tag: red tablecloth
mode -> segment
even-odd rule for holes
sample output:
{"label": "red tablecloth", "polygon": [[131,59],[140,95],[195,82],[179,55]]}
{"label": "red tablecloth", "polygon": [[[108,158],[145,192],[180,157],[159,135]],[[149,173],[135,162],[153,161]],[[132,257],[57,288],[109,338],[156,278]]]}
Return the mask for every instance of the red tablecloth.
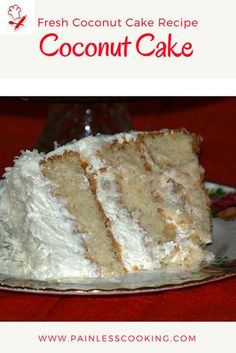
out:
{"label": "red tablecloth", "polygon": [[[0,291],[0,320],[35,321],[45,320],[50,321],[130,321],[134,320],[143,321],[225,321],[236,320],[236,277],[226,280],[181,290],[171,290],[163,292],[148,294],[106,297],[90,297],[26,294]],[[191,106],[185,99],[184,104],[179,104],[177,99],[153,102],[131,104],[130,109],[136,128],[149,130],[163,128],[175,128],[184,127],[193,132],[201,133],[204,139],[201,156],[202,165],[206,168],[206,179],[233,185],[236,185],[236,98],[223,98],[209,101],[201,100],[199,105],[190,100]],[[20,149],[32,148],[44,126],[46,111],[37,110],[37,114],[7,109],[6,106],[0,114],[0,149],[1,153],[0,168],[0,175],[5,166],[11,165],[13,157],[18,154]]]}

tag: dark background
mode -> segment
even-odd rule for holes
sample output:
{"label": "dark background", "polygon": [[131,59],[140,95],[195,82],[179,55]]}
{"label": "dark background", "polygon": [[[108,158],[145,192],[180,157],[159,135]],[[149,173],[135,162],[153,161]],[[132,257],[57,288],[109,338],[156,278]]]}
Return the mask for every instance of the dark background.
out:
{"label": "dark background", "polygon": [[[134,128],[140,130],[154,130],[162,128],[177,128],[186,127],[190,132],[200,133],[203,138],[201,153],[201,162],[206,170],[206,178],[215,181],[236,185],[236,179],[235,175],[236,169],[235,163],[236,147],[236,98],[202,97],[158,97],[156,98],[133,98],[125,102],[125,99],[120,98],[127,106],[132,123]],[[20,150],[31,149],[35,147],[44,127],[48,113],[52,105],[52,98],[31,99],[30,101],[23,100],[19,98],[6,98],[0,100],[0,176],[4,172],[4,168],[12,165],[13,157],[20,154]],[[70,98],[68,102],[80,101],[81,98]],[[64,102],[63,98],[56,98],[56,102]],[[86,100],[91,101],[91,98],[82,98],[82,101]],[[103,102],[107,98],[102,98]]]}

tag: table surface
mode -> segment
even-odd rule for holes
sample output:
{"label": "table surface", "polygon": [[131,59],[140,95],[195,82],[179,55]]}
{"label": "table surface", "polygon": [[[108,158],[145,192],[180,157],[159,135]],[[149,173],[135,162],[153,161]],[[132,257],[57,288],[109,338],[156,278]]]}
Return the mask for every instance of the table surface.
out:
{"label": "table surface", "polygon": [[[172,290],[157,293],[107,297],[43,295],[19,293],[0,290],[0,321],[157,321],[236,321],[236,277],[221,281],[184,289]],[[162,128],[177,128],[184,127],[193,132],[200,133],[203,138],[201,154],[201,163],[206,170],[205,179],[236,186],[236,98],[200,99],[170,99],[166,98],[147,102],[133,103],[129,107],[135,129],[152,130]],[[23,149],[32,149],[43,129],[48,109],[47,105],[30,106],[25,103],[14,105],[8,102],[0,102],[0,142],[1,157],[0,162],[0,175],[4,172],[4,167],[12,165],[13,158]]]}

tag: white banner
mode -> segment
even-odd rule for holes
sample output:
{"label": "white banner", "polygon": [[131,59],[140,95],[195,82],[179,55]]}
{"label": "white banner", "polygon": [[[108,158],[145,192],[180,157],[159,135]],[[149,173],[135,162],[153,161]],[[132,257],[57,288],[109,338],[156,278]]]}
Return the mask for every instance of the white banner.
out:
{"label": "white banner", "polygon": [[[70,0],[66,1],[48,0],[0,0],[0,40],[1,54],[0,77],[0,95],[154,95],[236,95],[236,47],[233,42],[236,31],[236,0],[217,1],[213,0],[200,0],[196,2],[185,0],[168,0],[164,1],[150,0],[141,2],[121,0],[114,2],[107,0],[92,1]],[[65,81],[72,80],[68,87]]]}
{"label": "white banner", "polygon": [[1,0],[0,9],[0,33],[1,55],[0,78],[40,78],[111,79],[184,79],[229,79],[236,78],[236,48],[234,44],[234,38],[236,31],[236,25],[235,16],[236,4],[234,0],[217,1],[213,0],[199,0],[195,2],[187,0],[169,1],[150,0],[141,2],[121,0],[114,2],[107,0],[91,1],[70,0],[66,1],[49,0]]}
{"label": "white banner", "polygon": [[24,353],[41,352],[85,353],[96,352],[102,353],[111,352],[117,353],[130,351],[138,353],[148,352],[151,353],[161,352],[170,353],[176,352],[183,353],[197,353],[207,351],[217,353],[222,353],[222,351],[234,349],[235,341],[235,334],[236,324],[231,322],[167,322],[118,322],[114,323],[110,322],[73,322],[47,322],[25,322],[23,323],[0,323],[0,330],[1,350],[9,352],[23,351]]}

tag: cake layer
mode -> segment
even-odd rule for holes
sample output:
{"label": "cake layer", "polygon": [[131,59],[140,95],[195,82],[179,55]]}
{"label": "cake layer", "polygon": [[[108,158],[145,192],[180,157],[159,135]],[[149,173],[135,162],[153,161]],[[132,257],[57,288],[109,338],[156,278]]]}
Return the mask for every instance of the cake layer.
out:
{"label": "cake layer", "polygon": [[87,257],[96,263],[100,269],[102,276],[105,276],[124,272],[124,270],[116,250],[117,245],[107,229],[102,211],[100,210],[96,195],[93,191],[92,180],[88,179],[82,165],[79,152],[65,152],[63,155],[49,158],[40,163],[43,176],[51,182],[53,195],[61,199],[71,216],[75,218],[77,236],[82,233],[86,235],[83,240],[83,245],[86,251]]}

